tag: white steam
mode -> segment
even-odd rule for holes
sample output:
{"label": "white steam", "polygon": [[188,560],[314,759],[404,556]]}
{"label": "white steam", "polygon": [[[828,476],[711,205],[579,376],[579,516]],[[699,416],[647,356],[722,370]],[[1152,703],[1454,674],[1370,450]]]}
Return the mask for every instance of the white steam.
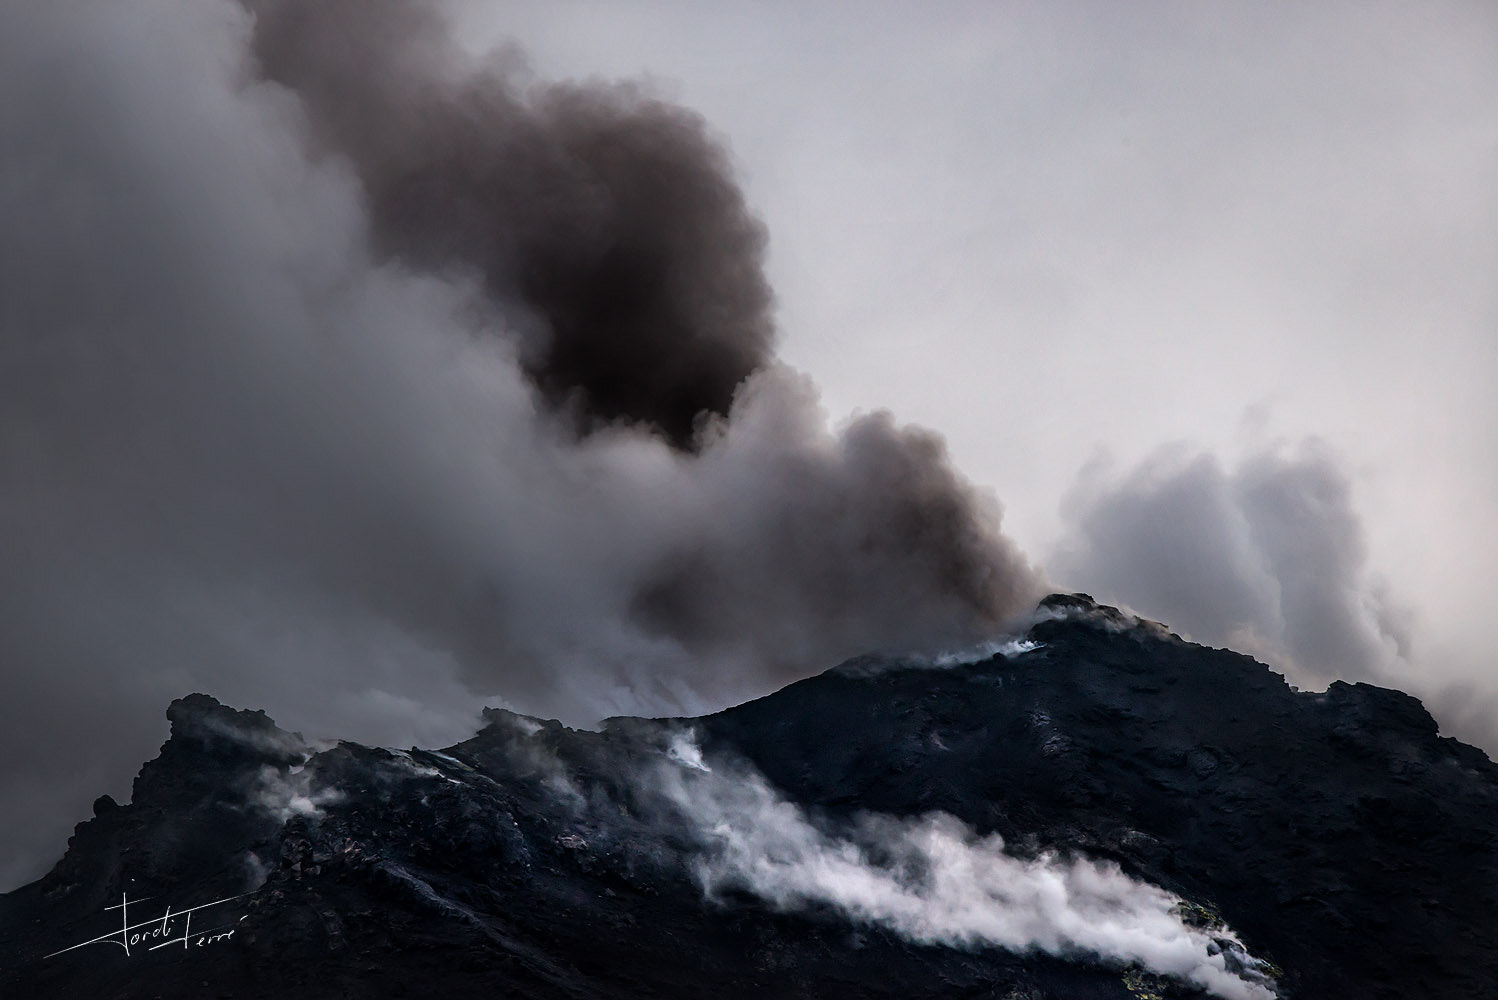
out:
{"label": "white steam", "polygon": [[313,819],[321,818],[324,806],[341,800],[344,794],[337,789],[319,786],[315,781],[312,774],[297,766],[284,773],[271,766],[262,767],[250,796],[250,803],[284,823],[297,816]]}
{"label": "white steam", "polygon": [[698,868],[703,887],[710,897],[725,889],[742,889],[785,911],[818,904],[834,906],[853,921],[886,928],[914,942],[1071,956],[1082,953],[1188,982],[1226,1000],[1270,1000],[1274,995],[1265,966],[1250,956],[1231,930],[1194,928],[1182,918],[1182,899],[1162,889],[1130,878],[1114,864],[1045,854],[1031,860],[1010,855],[997,835],[981,836],[952,816],[935,812],[915,820],[865,814],[850,830],[834,836],[815,827],[797,805],[784,799],[757,773],[713,771],[694,765],[670,770],[664,777],[665,794],[701,831],[710,846]]}
{"label": "white steam", "polygon": [[690,730],[685,733],[679,733],[674,736],[667,750],[667,757],[682,766],[709,773],[712,769],[705,763],[700,749],[695,740],[695,731]]}
{"label": "white steam", "polygon": [[997,655],[1007,659],[1018,657],[1041,648],[1044,644],[1027,638],[1019,637],[1004,637],[965,650],[941,653],[932,659],[932,665],[938,667],[956,666],[977,663]]}

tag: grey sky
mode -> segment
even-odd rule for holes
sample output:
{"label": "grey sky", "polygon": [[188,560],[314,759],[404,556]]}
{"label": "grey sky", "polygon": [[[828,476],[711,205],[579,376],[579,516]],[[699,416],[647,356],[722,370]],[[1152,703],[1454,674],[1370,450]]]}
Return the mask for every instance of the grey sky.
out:
{"label": "grey sky", "polygon": [[[1440,717],[1468,737],[1490,732],[1494,643],[1485,619],[1494,580],[1498,346],[1498,14],[1488,4],[1319,6],[1046,4],[498,4],[455,0],[464,45],[477,54],[513,39],[543,79],[650,76],[659,92],[699,112],[730,149],[750,207],[767,224],[780,358],[810,375],[765,368],[699,457],[625,431],[576,441],[529,389],[515,359],[527,316],[472,278],[373,253],[356,170],[335,156],[308,161],[309,124],[291,93],[263,82],[245,61],[250,23],[230,0],[59,0],[0,8],[0,206],[8,223],[0,238],[0,653],[6,665],[0,756],[38,762],[0,775],[0,811],[35,817],[0,845],[0,886],[48,864],[94,793],[128,794],[128,777],[161,737],[165,700],[196,688],[324,734],[396,742],[457,739],[484,699],[581,719],[614,711],[692,710],[755,694],[864,646],[969,636],[1033,595],[1026,553],[1064,586],[1092,589],[1210,642],[1234,634],[1322,679],[1372,650],[1366,675],[1434,695]],[[1210,552],[1219,592],[1179,602],[1171,585]],[[1291,597],[1324,575],[1338,586],[1313,616]],[[951,463],[934,437],[868,413],[883,408],[947,437]],[[1175,518],[1198,527],[1149,544]]]}

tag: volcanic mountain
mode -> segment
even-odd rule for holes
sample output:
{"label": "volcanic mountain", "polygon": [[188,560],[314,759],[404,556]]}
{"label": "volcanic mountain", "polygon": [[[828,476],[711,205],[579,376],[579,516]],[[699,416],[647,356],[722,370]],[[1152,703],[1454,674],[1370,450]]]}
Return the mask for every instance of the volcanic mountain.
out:
{"label": "volcanic mountain", "polygon": [[319,749],[265,717],[195,693],[170,705],[171,737],[139,774],[128,806],[101,797],[49,875],[0,898],[0,996],[8,998],[734,997],[1237,998],[1498,998],[1498,769],[1482,752],[1447,737],[1413,697],[1360,683],[1303,693],[1250,657],[1197,645],[1080,595],[1050,596],[1020,633],[962,656],[863,656],[753,702],[698,719],[608,719],[596,733],[491,708],[474,738],[440,750],[392,750],[345,742]]}

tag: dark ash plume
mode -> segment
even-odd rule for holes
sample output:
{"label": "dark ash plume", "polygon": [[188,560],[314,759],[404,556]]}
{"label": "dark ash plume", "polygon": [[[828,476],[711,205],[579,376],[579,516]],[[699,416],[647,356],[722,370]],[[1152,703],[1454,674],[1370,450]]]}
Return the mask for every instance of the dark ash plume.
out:
{"label": "dark ash plume", "polygon": [[[412,0],[60,0],[0,7],[0,129],[17,152],[0,173],[0,669],[0,759],[0,814],[28,818],[0,835],[0,886],[38,873],[100,792],[125,796],[134,767],[159,741],[160,706],[192,689],[263,706],[310,736],[333,731],[370,743],[440,745],[468,735],[486,701],[585,724],[609,714],[698,714],[869,650],[966,643],[1044,591],[999,528],[998,509],[952,469],[937,437],[870,416],[834,433],[810,383],[773,359],[760,230],[698,118],[625,86],[534,86],[500,63],[476,67],[453,48],[431,6]],[[591,433],[559,432],[557,412]]]}
{"label": "dark ash plume", "polygon": [[623,420],[656,428],[678,447],[689,447],[700,414],[727,414],[736,386],[771,358],[771,295],[761,267],[766,234],[745,203],[723,149],[711,138],[701,117],[626,85],[545,85],[532,83],[511,58],[474,67],[449,39],[434,7],[424,0],[245,0],[256,15],[252,49],[265,76],[299,95],[316,145],[349,158],[361,181],[376,240],[382,252],[421,268],[473,270],[503,308],[523,302],[541,326],[520,345],[523,367],[553,406],[566,410],[585,430]]}
{"label": "dark ash plume", "polygon": [[[970,641],[997,630],[1004,620],[1035,599],[1037,582],[1021,554],[998,530],[998,504],[974,489],[949,463],[944,442],[932,432],[897,425],[887,412],[856,418],[835,441],[820,437],[809,410],[798,427],[781,427],[770,440],[784,439],[757,464],[775,503],[723,495],[729,517],[708,523],[670,547],[648,574],[631,607],[634,619],[653,631],[670,636],[698,655],[711,656],[747,639],[759,646],[762,661],[784,660],[781,676],[789,680],[808,661],[831,662],[877,633],[887,647],[921,647],[935,641]],[[736,442],[728,440],[721,458],[710,446],[704,464],[751,463],[731,456]],[[735,413],[742,423],[726,433],[762,430],[765,415]],[[820,625],[808,636],[796,623],[808,615]],[[784,405],[782,389],[761,405]]]}

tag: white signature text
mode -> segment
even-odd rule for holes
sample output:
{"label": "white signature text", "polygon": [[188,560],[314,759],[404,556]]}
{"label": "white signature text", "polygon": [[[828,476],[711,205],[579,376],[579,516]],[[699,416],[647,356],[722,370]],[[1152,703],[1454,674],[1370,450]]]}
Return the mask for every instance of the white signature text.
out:
{"label": "white signature text", "polygon": [[[240,894],[176,911],[168,904],[160,916],[132,923],[130,906],[137,906],[137,914],[143,909],[141,905],[153,897],[131,900],[126,893],[121,893],[121,903],[104,908],[106,912],[120,910],[120,928],[45,956],[49,958],[97,944],[117,945],[129,956],[143,950],[150,951],[176,945],[199,948],[231,940],[235,932],[238,921],[223,923],[226,918],[222,905],[244,897]],[[199,930],[193,928],[194,916],[198,917]],[[203,923],[211,925],[203,930]]]}

